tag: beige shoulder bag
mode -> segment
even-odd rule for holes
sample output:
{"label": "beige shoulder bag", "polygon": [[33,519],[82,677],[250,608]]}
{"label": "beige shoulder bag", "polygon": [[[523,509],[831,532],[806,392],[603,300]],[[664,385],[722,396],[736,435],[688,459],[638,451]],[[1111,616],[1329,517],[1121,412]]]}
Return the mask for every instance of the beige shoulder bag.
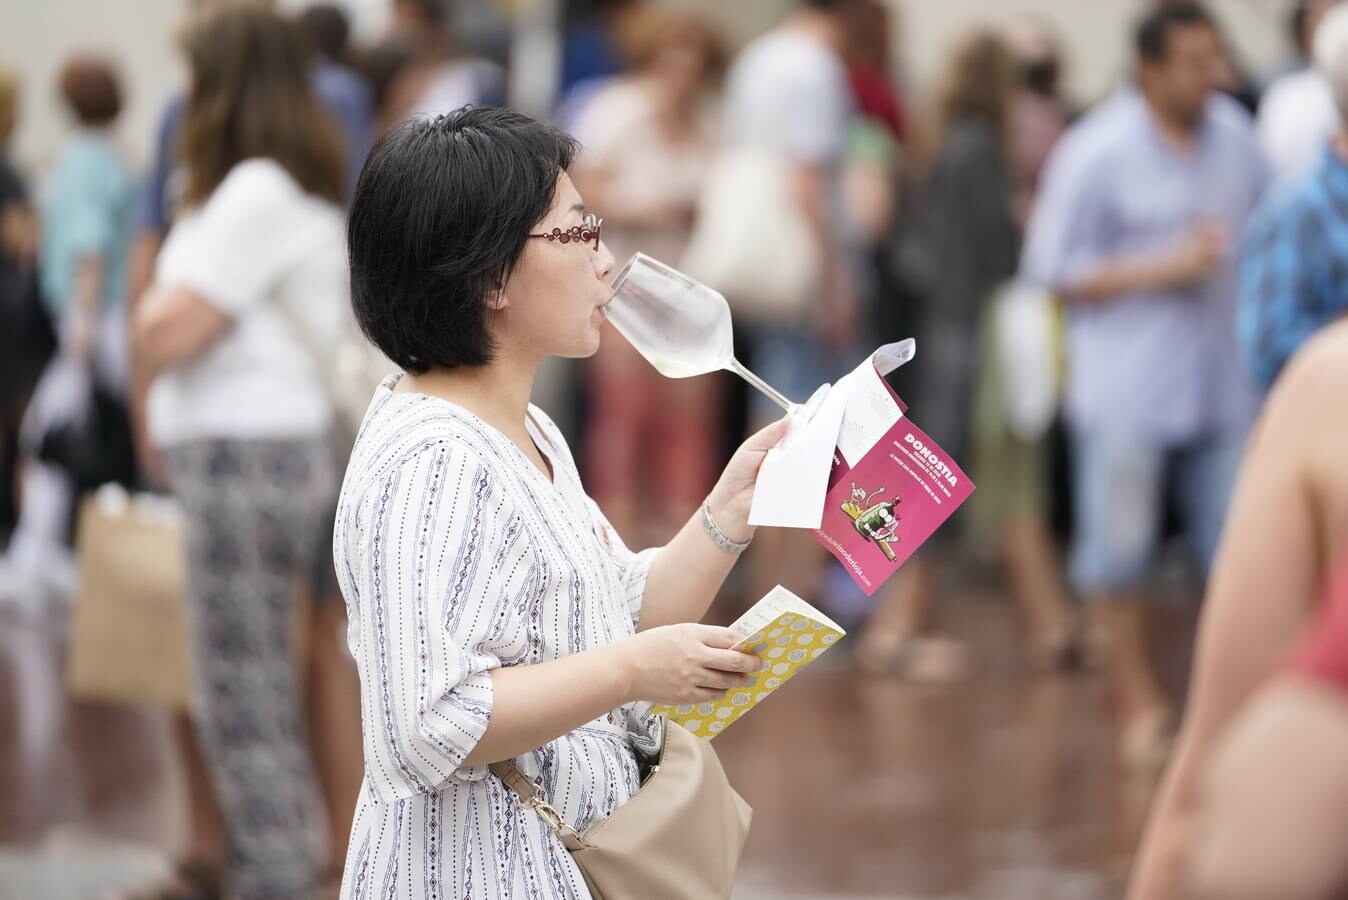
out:
{"label": "beige shoulder bag", "polygon": [[489,769],[530,808],[536,809],[571,853],[596,900],[625,900],[629,898],[661,898],[665,900],[704,900],[728,897],[752,815],[751,809],[731,786],[711,745],[666,718],[662,723],[662,748],[637,794],[605,820],[579,834],[563,822],[556,810],[543,801],[538,787],[510,762],[494,763]]}

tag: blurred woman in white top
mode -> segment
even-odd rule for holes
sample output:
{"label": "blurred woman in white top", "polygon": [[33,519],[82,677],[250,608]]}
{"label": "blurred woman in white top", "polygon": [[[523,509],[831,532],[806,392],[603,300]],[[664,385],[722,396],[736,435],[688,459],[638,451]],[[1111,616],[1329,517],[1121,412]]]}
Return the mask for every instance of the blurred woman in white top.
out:
{"label": "blurred woman in white top", "polygon": [[224,819],[227,840],[226,891],[237,897],[309,897],[318,892],[325,863],[324,816],[307,746],[291,644],[297,582],[311,571],[315,534],[337,489],[328,435],[332,412],[312,348],[334,346],[348,297],[342,213],[338,205],[343,183],[341,140],[310,92],[304,46],[295,26],[263,8],[240,4],[212,10],[193,23],[183,36],[192,82],[178,150],[184,180],[183,203],[157,262],[154,282],[136,306],[133,334],[136,365],[150,382],[148,428],[184,512],[195,725]]}

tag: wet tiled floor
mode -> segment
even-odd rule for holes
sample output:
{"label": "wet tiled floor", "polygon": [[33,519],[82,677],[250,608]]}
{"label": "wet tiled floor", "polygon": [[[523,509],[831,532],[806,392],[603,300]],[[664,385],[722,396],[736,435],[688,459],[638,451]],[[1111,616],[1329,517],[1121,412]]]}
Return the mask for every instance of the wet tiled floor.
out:
{"label": "wet tiled floor", "polygon": [[[1112,760],[1113,732],[1098,674],[1035,675],[1026,670],[1017,652],[1014,620],[1003,602],[991,591],[968,588],[942,608],[944,625],[971,644],[978,662],[971,680],[957,686],[927,687],[857,675],[840,647],[716,741],[730,776],[756,810],[736,898],[894,897],[927,900],[1105,900],[1119,897],[1153,786],[1120,776]],[[66,700],[60,690],[61,656],[53,628],[5,617],[0,623],[0,898],[94,898],[161,873],[181,831],[180,790],[170,755],[168,721],[161,711]],[[1162,610],[1158,632],[1176,691],[1193,625],[1190,613]]]}

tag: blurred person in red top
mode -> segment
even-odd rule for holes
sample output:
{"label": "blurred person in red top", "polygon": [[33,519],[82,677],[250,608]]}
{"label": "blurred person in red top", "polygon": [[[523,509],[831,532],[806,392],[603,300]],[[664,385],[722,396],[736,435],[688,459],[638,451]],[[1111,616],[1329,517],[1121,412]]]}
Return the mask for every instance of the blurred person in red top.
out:
{"label": "blurred person in red top", "polygon": [[[1200,823],[1200,786],[1205,773],[1225,752],[1216,749],[1227,726],[1257,731],[1259,718],[1252,699],[1286,656],[1315,614],[1332,566],[1348,543],[1348,471],[1342,463],[1348,451],[1348,420],[1341,412],[1348,404],[1348,320],[1323,328],[1297,352],[1273,387],[1251,437],[1204,602],[1189,698],[1174,760],[1164,780],[1142,842],[1128,896],[1132,900],[1178,900],[1189,897],[1185,885]],[[1294,825],[1282,819],[1269,819],[1259,825],[1261,840],[1272,831]],[[1204,836],[1204,853],[1218,854],[1222,844]],[[1253,725],[1232,725],[1248,711]],[[1297,897],[1291,891],[1258,896]],[[1280,737],[1281,753],[1293,746]]]}
{"label": "blurred person in red top", "polygon": [[[843,9],[848,37],[842,53],[856,113],[849,129],[847,155],[843,184],[844,202],[850,229],[856,232],[870,259],[859,275],[859,292],[871,295],[872,307],[892,301],[892,290],[884,283],[882,253],[897,213],[896,195],[908,128],[907,108],[892,69],[893,20],[890,9],[879,0],[859,0]],[[881,328],[882,335],[895,333]]]}
{"label": "blurred person in red top", "polygon": [[1196,900],[1331,900],[1348,895],[1348,831],[1342,825],[1348,810],[1348,554],[1340,553],[1336,577],[1322,598],[1320,614],[1283,667],[1257,692],[1216,742],[1205,768],[1191,859],[1192,894]]}
{"label": "blurred person in red top", "polygon": [[[572,130],[583,146],[572,175],[583,196],[606,213],[604,237],[619,264],[637,250],[674,265],[683,254],[716,139],[708,94],[724,66],[724,48],[714,30],[696,18],[651,10],[641,12],[625,29],[625,45],[635,71],[600,86],[579,111]],[[690,379],[668,379],[656,372],[630,345],[606,327],[610,337],[587,365],[591,412],[585,437],[586,471],[595,497],[618,528],[652,544],[665,541],[683,524],[668,512],[699,503],[715,480],[723,377],[717,374]]]}
{"label": "blurred person in red top", "polygon": [[907,109],[890,73],[892,17],[891,9],[879,0],[860,0],[846,10],[849,39],[844,51],[844,60],[857,112],[860,117],[881,123],[901,143],[907,136]]}

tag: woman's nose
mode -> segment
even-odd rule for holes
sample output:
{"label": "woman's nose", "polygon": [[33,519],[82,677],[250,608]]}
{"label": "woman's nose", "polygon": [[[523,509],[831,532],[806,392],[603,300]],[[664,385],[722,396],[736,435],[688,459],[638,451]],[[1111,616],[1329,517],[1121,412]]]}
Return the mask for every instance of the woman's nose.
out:
{"label": "woman's nose", "polygon": [[595,257],[594,265],[597,275],[602,279],[607,280],[608,277],[615,265],[615,260],[605,243],[601,240],[599,245],[599,249]]}

